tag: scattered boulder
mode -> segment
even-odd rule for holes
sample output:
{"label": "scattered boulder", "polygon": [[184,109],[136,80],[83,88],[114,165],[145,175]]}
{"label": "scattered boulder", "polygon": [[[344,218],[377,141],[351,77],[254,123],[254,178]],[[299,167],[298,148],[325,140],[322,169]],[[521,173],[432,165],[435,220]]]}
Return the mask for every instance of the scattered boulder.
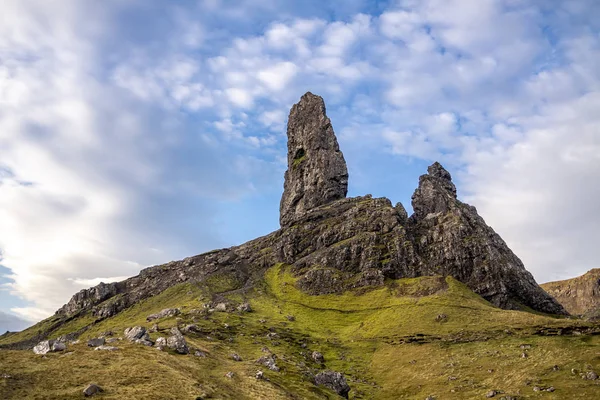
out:
{"label": "scattered boulder", "polygon": [[118,347],[102,345],[95,348],[94,350],[105,351],[115,351],[120,349]]}
{"label": "scattered boulder", "polygon": [[66,345],[64,342],[54,341],[51,346],[51,351],[53,352],[57,352],[66,350]]}
{"label": "scattered boulder", "polygon": [[527,349],[531,349],[532,345],[531,347],[531,344],[521,344],[520,347],[520,349],[524,350]]}
{"label": "scattered boulder", "polygon": [[256,362],[257,363],[263,365],[273,371],[278,372],[280,371],[280,369],[277,365],[276,360],[277,357],[273,354],[269,355],[268,355],[260,357]]}
{"label": "scattered boulder", "polygon": [[288,315],[287,314],[286,319],[291,322],[295,321],[295,317],[292,315]]}
{"label": "scattered boulder", "polygon": [[154,344],[151,340],[147,339],[139,339],[135,340],[135,343],[150,347],[154,345]]}
{"label": "scattered boulder", "polygon": [[231,356],[231,358],[235,361],[242,361],[241,355],[240,357],[237,353],[233,353]]}
{"label": "scattered boulder", "polygon": [[589,380],[597,380],[599,377],[597,373],[593,371],[589,371],[584,375],[584,379]]}
{"label": "scattered boulder", "polygon": [[239,312],[243,312],[248,313],[246,312],[251,312],[253,311],[249,303],[246,302],[241,304],[237,307],[237,309]]}
{"label": "scattered boulder", "polygon": [[234,372],[230,371],[225,374],[226,377],[231,379],[235,376]]}
{"label": "scattered boulder", "polygon": [[185,333],[201,333],[201,331],[196,324],[188,324],[183,327],[182,330]]}
{"label": "scattered boulder", "polygon": [[200,357],[204,358],[208,356],[207,355],[205,352],[198,350],[196,350],[194,354],[196,357]]}
{"label": "scattered boulder", "polygon": [[148,340],[149,338],[145,327],[140,326],[136,326],[134,327],[125,329],[124,334],[127,339],[131,341],[134,341],[140,339],[144,339]]}
{"label": "scattered boulder", "polygon": [[255,378],[259,380],[265,379],[264,378],[264,372],[260,370],[257,370],[256,375],[255,373]]}
{"label": "scattered boulder", "polygon": [[214,307],[214,311],[221,312],[227,312],[227,305],[224,303],[219,303]]}
{"label": "scattered boulder", "polygon": [[311,355],[311,358],[317,363],[323,363],[324,361],[324,357],[321,353],[317,351],[313,351]]}
{"label": "scattered boulder", "polygon": [[101,337],[97,338],[95,338],[88,340],[87,345],[90,347],[96,347],[104,345],[106,342],[105,338]]}
{"label": "scattered boulder", "polygon": [[64,351],[66,347],[65,343],[52,340],[48,340],[38,343],[33,349],[34,354],[43,355],[49,352],[53,352]]}
{"label": "scattered boulder", "polygon": [[447,322],[448,318],[447,315],[442,313],[442,314],[437,315],[435,319],[435,322]]}
{"label": "scattered boulder", "polygon": [[85,397],[89,397],[99,393],[103,392],[103,389],[99,386],[95,384],[89,384],[83,391],[83,393]]}
{"label": "scattered boulder", "polygon": [[492,398],[496,396],[498,393],[496,392],[498,391],[493,390],[489,391],[486,395],[486,398]]}
{"label": "scattered boulder", "polygon": [[155,347],[156,347],[161,350],[163,350],[166,346],[167,348],[167,339],[163,337],[159,337],[155,342]]}
{"label": "scattered boulder", "polygon": [[341,373],[333,371],[322,371],[315,376],[315,384],[324,386],[334,391],[339,395],[347,399],[348,398],[348,394],[351,389],[348,384],[345,378]]}
{"label": "scattered boulder", "polygon": [[175,350],[178,354],[189,354],[189,349],[186,341],[182,334],[176,326],[171,329],[171,336],[167,340],[167,346],[171,349]]}
{"label": "scattered boulder", "polygon": [[149,315],[146,319],[149,322],[154,320],[178,315],[181,313],[180,309],[176,308],[166,308],[168,309],[164,309],[158,313]]}

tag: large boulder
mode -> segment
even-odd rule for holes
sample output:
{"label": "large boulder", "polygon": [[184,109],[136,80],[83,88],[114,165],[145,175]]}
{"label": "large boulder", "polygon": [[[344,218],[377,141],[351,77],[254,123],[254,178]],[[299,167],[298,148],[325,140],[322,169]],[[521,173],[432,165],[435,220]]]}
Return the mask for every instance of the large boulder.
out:
{"label": "large boulder", "polygon": [[46,354],[49,352],[53,352],[64,351],[66,348],[66,344],[63,342],[52,340],[48,340],[40,342],[35,346],[34,345],[33,351],[35,354],[42,355]]}
{"label": "large boulder", "polygon": [[341,373],[333,371],[322,371],[315,376],[315,384],[324,386],[334,391],[339,395],[347,399],[348,398],[348,394],[351,389],[347,382],[345,378]]}
{"label": "large boulder", "polygon": [[128,340],[133,341],[140,340],[140,339],[144,340],[148,340],[149,336],[147,332],[145,327],[139,326],[129,328],[125,329],[124,334],[124,335]]}
{"label": "large boulder", "polygon": [[186,341],[184,337],[177,327],[171,328],[171,336],[168,337],[166,341],[167,347],[175,351],[180,354],[189,354],[189,349]]}

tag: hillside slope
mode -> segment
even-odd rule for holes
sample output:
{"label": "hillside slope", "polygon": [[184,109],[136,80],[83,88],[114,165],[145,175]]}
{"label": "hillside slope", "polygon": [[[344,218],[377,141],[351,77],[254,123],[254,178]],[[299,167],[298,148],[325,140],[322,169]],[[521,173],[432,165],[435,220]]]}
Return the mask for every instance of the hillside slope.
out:
{"label": "hillside slope", "polygon": [[[40,356],[26,351],[0,350],[0,374],[8,374],[12,378],[0,380],[0,398],[76,399],[88,383],[95,382],[105,390],[100,398],[115,399],[279,399],[312,399],[339,398],[333,391],[313,383],[314,375],[323,370],[342,371],[351,388],[349,397],[353,399],[423,399],[430,395],[436,398],[480,399],[491,391],[526,399],[539,396],[533,387],[556,388],[547,398],[591,398],[600,388],[598,380],[582,380],[579,374],[600,370],[600,327],[580,321],[498,309],[452,278],[436,276],[386,281],[383,286],[353,289],[340,294],[308,295],[296,287],[298,281],[289,265],[279,264],[268,269],[263,279],[249,291],[239,293],[228,282],[182,283],[140,302],[115,316],[98,321],[82,334],[78,344],[68,344],[65,352]],[[192,354],[183,355],[121,340],[114,341],[117,351],[96,351],[84,343],[110,330],[114,338],[123,337],[124,328],[140,325],[149,328],[156,323],[159,329],[150,335],[153,341],[178,325],[183,332],[192,323],[196,328],[184,334]],[[89,322],[90,311],[63,324],[63,331],[52,333],[51,338]],[[148,322],[147,317],[163,309],[180,308],[180,314]],[[262,356],[274,354],[279,371],[272,371],[257,362]],[[214,303],[215,299],[227,304],[225,312],[211,311],[203,305]],[[249,302],[252,312],[233,311],[244,302]],[[324,355],[324,363],[315,362],[311,356],[314,350]],[[256,379],[257,370],[264,372],[265,379]],[[11,342],[11,336],[0,338],[0,343]],[[238,354],[242,361],[233,361],[231,354]],[[194,356],[196,350],[203,351],[204,357]],[[31,335],[32,329],[20,334]]]}

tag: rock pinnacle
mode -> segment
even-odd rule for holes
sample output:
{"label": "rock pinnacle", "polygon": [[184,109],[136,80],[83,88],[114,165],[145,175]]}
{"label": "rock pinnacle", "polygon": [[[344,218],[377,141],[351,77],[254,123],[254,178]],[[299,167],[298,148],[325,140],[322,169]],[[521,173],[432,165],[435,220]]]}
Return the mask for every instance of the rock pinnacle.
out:
{"label": "rock pinnacle", "polygon": [[298,103],[293,106],[290,112],[287,126],[288,150],[287,154],[288,168],[285,173],[284,190],[280,205],[280,223],[282,227],[290,225],[299,216],[311,209],[345,197],[347,193],[348,179],[347,166],[339,146],[329,118],[327,117],[324,101],[320,96],[308,92],[303,95]]}

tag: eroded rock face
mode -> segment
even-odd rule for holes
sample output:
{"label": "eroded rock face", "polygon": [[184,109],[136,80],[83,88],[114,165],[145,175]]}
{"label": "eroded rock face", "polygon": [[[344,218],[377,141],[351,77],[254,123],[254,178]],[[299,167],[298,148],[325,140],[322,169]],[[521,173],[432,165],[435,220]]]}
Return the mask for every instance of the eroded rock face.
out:
{"label": "eroded rock face", "polygon": [[285,174],[284,191],[280,205],[280,223],[282,227],[291,225],[296,218],[311,209],[345,197],[347,193],[348,181],[348,173],[346,163],[335,136],[330,120],[327,116],[324,102],[322,98],[309,92],[302,96],[300,102],[294,105],[290,112],[287,129],[288,145],[288,168]]}
{"label": "eroded rock face", "polygon": [[415,213],[410,218],[406,228],[422,263],[418,268],[420,275],[450,275],[469,286],[472,290],[497,306],[506,309],[520,309],[524,305],[539,311],[564,315],[564,309],[536,283],[532,275],[527,271],[519,258],[510,250],[506,244],[478,214],[476,208],[457,200],[456,189],[449,173],[437,162],[428,168],[428,174],[420,177],[419,185],[412,198],[412,203]]}
{"label": "eroded rock face", "polygon": [[555,298],[558,302],[562,304],[569,313],[576,315],[581,315],[587,319],[600,321],[600,267],[589,271],[583,275],[575,278],[566,280],[546,283],[540,286]]}

